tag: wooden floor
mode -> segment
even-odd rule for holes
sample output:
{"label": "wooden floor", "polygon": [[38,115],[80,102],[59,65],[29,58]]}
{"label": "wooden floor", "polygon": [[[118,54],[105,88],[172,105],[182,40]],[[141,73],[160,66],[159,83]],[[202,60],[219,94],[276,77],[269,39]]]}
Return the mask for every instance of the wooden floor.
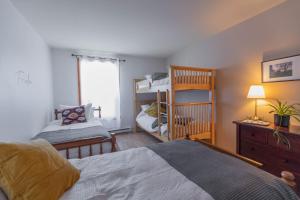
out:
{"label": "wooden floor", "polygon": [[127,149],[141,147],[157,143],[161,142],[147,133],[141,132],[138,133],[124,133],[118,134],[116,135],[117,147],[118,151],[127,150]]}

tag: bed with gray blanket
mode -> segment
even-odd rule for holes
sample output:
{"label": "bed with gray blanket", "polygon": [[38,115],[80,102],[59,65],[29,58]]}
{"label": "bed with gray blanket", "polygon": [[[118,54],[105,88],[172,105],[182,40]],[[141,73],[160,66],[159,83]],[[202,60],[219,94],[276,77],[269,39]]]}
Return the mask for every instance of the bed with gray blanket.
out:
{"label": "bed with gray blanket", "polygon": [[81,159],[71,159],[70,162],[81,171],[81,177],[77,183],[61,197],[61,200],[81,200],[86,199],[109,200],[121,199],[138,200],[229,200],[258,199],[267,200],[294,200],[299,199],[292,189],[278,178],[247,163],[231,156],[216,151],[200,143],[186,140],[152,145],[151,146],[131,149],[124,151]]}
{"label": "bed with gray blanket", "polygon": [[68,125],[62,126],[60,120],[56,120],[52,122],[39,133],[31,139],[45,139],[50,143],[58,150],[67,158],[73,158],[78,157],[80,158],[97,154],[107,153],[115,151],[115,139],[113,135],[105,128],[99,118],[93,118],[87,122]]}
{"label": "bed with gray blanket", "polygon": [[49,143],[54,144],[65,142],[77,141],[82,139],[98,137],[100,136],[110,138],[111,136],[107,129],[101,126],[91,126],[93,127],[88,127],[73,129],[65,129],[42,132],[35,136],[33,139],[37,139],[39,138],[47,140]]}

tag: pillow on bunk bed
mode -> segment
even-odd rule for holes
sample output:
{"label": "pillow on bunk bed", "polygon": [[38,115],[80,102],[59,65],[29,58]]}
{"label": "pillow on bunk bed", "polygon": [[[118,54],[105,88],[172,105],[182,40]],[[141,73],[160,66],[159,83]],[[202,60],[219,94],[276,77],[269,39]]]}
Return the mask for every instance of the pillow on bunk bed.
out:
{"label": "pillow on bunk bed", "polygon": [[[85,110],[85,116],[87,121],[92,118],[93,118],[94,114],[93,108],[92,107],[92,103],[89,103],[85,105],[81,105],[84,106]],[[63,110],[73,108],[79,107],[77,106],[61,105],[59,106],[60,110]]]}
{"label": "pillow on bunk bed", "polygon": [[[154,128],[158,127],[158,119],[156,119],[152,124],[152,129],[156,129]],[[163,116],[162,118],[161,116],[161,120],[162,124],[167,124],[167,117]]]}
{"label": "pillow on bunk bed", "polygon": [[141,110],[143,111],[147,110],[150,106],[149,104],[144,104],[146,105],[141,105]]}
{"label": "pillow on bunk bed", "polygon": [[65,109],[62,112],[62,125],[68,125],[72,124],[79,123],[87,122],[87,120],[85,116],[85,107],[83,106],[73,108]]}
{"label": "pillow on bunk bed", "polygon": [[[150,107],[146,110],[145,109],[145,113],[152,117],[157,117],[158,115],[158,107],[157,103],[152,103]],[[163,107],[160,107],[161,112],[165,113],[166,111],[167,110]]]}
{"label": "pillow on bunk bed", "polygon": [[162,73],[159,72],[152,74],[152,81],[159,80],[163,79],[168,77],[168,73]]}

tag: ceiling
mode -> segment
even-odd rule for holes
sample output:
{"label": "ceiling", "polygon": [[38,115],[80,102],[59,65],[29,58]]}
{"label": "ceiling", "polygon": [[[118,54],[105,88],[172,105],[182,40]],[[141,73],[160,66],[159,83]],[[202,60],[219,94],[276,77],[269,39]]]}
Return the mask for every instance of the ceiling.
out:
{"label": "ceiling", "polygon": [[286,0],[11,0],[14,5],[29,22],[33,27],[45,40],[51,47],[111,52],[122,54],[137,55],[159,57],[166,57],[196,40],[204,40],[209,37],[244,21],[285,1]]}

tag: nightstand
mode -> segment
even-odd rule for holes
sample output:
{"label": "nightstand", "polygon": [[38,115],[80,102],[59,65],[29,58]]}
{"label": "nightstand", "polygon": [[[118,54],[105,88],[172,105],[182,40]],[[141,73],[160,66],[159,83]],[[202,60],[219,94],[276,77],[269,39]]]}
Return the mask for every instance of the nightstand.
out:
{"label": "nightstand", "polygon": [[283,134],[289,139],[291,145],[291,149],[289,149],[285,146],[281,144],[278,145],[276,140],[273,136],[274,125],[264,126],[243,123],[240,121],[233,121],[236,125],[236,149],[237,153],[241,155],[257,161],[263,164],[262,169],[279,177],[282,171],[290,171],[295,175],[297,184],[297,190],[299,194],[300,188],[300,127],[294,126],[289,127],[291,128],[281,128],[280,131]]}

